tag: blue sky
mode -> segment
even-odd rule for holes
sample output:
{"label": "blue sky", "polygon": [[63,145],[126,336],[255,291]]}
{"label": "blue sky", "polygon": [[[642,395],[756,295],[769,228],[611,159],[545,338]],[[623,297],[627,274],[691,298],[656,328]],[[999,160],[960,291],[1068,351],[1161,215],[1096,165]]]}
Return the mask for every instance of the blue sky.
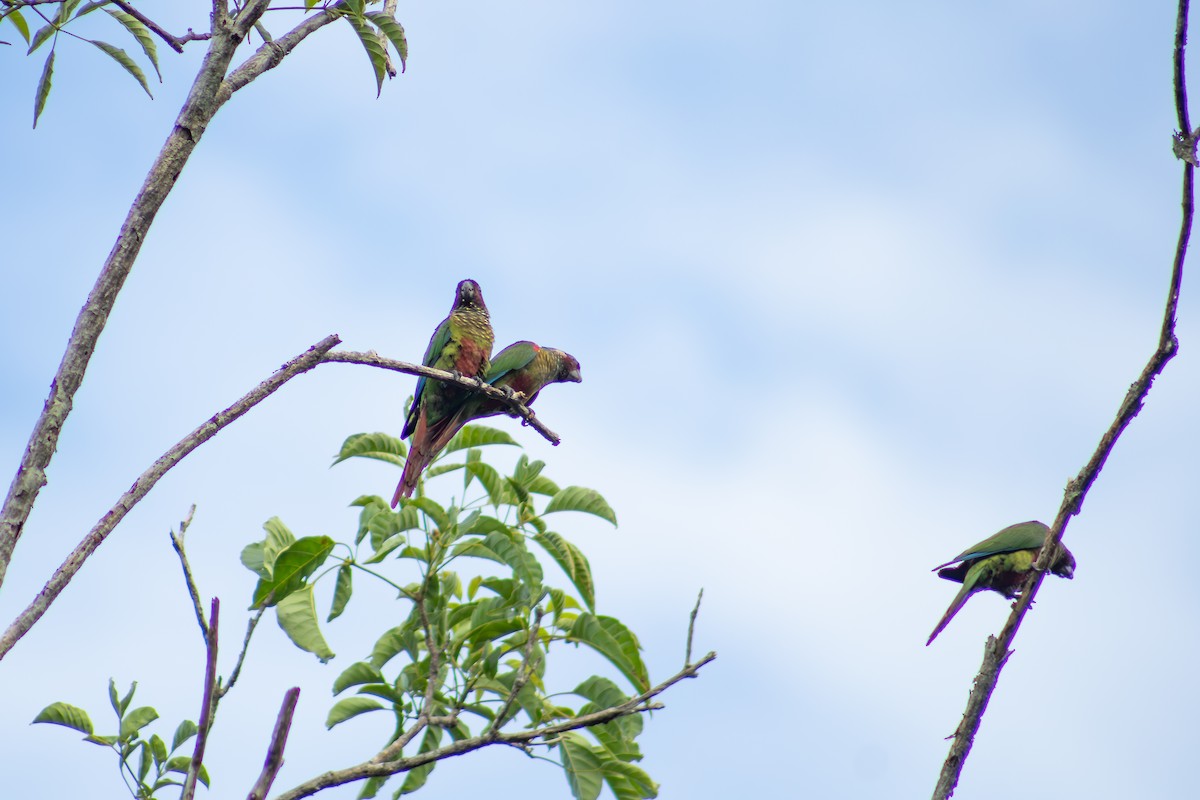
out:
{"label": "blue sky", "polygon": [[[1172,3],[932,4],[533,4],[420,4],[398,10],[411,44],[409,69],[376,99],[366,58],[346,26],[326,28],[219,112],[154,226],[97,351],[0,598],[3,625],[24,607],[69,550],[156,456],[312,342],[336,331],[348,347],[416,361],[464,276],[481,282],[500,343],[526,337],[576,354],[585,382],[544,392],[538,412],[564,439],[553,449],[524,429],[514,433],[557,481],[600,489],[621,517],[618,530],[582,517],[561,526],[592,558],[601,608],[640,634],[654,678],[677,671],[694,593],[705,587],[696,648],[720,653],[700,677],[672,690],[645,732],[646,767],[666,798],[920,796],[930,792],[989,634],[1000,630],[1009,606],[996,596],[977,596],[929,649],[923,642],[955,591],[928,569],[1010,522],[1054,517],[1064,484],[1085,462],[1156,341],[1179,218],[1180,167],[1170,153]],[[230,632],[253,581],[236,556],[274,514],[302,534],[351,535],[354,496],[392,491],[399,472],[381,464],[326,465],[349,433],[398,429],[411,378],[333,364],[297,380],[186,460],[134,511],[34,630],[0,664],[0,768],[14,797],[123,797],[105,753],[56,728],[26,724],[47,702],[66,699],[103,717],[110,674],[173,721],[197,713],[203,653],[166,533],[196,503],[189,548],[204,594],[221,596]],[[1195,683],[1198,440],[1192,287],[1185,275],[1179,330],[1182,345],[1065,536],[1080,564],[1074,582],[1048,580],[1020,634],[965,771],[958,797],[1177,797],[1189,794],[1199,696]],[[0,450],[15,467],[77,312],[186,91],[203,49],[161,54],[165,80],[152,103],[118,67],[85,43],[61,42],[52,95],[36,132],[29,129],[40,60],[1,46],[0,118],[5,144]],[[380,620],[352,615],[329,633],[338,658],[327,668],[292,647],[272,623],[263,626],[241,687],[227,698],[209,755],[216,795],[247,791],[284,689],[305,687],[278,789],[358,760],[386,734],[370,720],[323,732],[332,677],[369,649]],[[444,763],[423,791],[427,796],[499,795],[569,796],[560,770],[504,751]],[[205,3],[139,5],[174,31],[206,24]],[[95,35],[125,45],[117,28],[95,14]]]}

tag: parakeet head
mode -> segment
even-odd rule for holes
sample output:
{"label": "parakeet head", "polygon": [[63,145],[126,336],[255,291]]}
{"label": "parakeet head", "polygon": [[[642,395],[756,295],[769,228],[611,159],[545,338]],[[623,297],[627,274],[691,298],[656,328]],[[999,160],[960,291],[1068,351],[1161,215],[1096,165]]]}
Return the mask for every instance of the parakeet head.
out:
{"label": "parakeet head", "polygon": [[1076,562],[1070,551],[1064,546],[1060,544],[1058,553],[1056,558],[1050,569],[1052,573],[1058,576],[1069,579],[1073,579],[1073,574],[1076,566]]}
{"label": "parakeet head", "polygon": [[481,309],[486,312],[487,310],[482,294],[481,290],[477,282],[471,279],[466,279],[459,282],[456,291],[456,299],[454,305],[455,309],[466,307],[473,307]]}
{"label": "parakeet head", "polygon": [[577,359],[569,354],[559,350],[554,350],[559,358],[559,368],[554,381],[561,382],[581,382],[581,378],[580,365]]}

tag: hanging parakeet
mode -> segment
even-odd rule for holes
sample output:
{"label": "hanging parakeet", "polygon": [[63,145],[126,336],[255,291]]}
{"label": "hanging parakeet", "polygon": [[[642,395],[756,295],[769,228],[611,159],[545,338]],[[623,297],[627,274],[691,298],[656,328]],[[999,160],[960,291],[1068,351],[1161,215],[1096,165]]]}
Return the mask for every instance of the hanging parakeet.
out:
{"label": "hanging parakeet", "polygon": [[[580,363],[572,356],[560,350],[544,348],[530,341],[520,341],[506,347],[491,360],[486,380],[499,389],[507,388],[525,395],[524,404],[528,407],[547,384],[555,382],[581,382]],[[504,403],[481,394],[472,394],[454,414],[442,422],[419,450],[415,442],[408,455],[393,507],[400,497],[411,497],[421,473],[467,422],[504,413],[507,407]]]}
{"label": "hanging parakeet", "polygon": [[[449,315],[434,332],[422,362],[425,366],[458,373],[466,377],[482,377],[488,373],[494,338],[489,316],[479,285],[468,278],[457,285],[455,302]],[[431,443],[471,396],[465,388],[422,377],[418,381],[413,401],[400,438],[412,437],[408,460],[419,459],[428,464]],[[391,502],[393,509],[402,497],[409,496],[415,486],[415,476],[412,485],[406,486],[402,479]]]}
{"label": "hanging parakeet", "polygon": [[[940,577],[964,584],[928,639],[927,646],[936,638],[963,606],[973,593],[988,589],[998,592],[1011,600],[1017,597],[1022,584],[1037,558],[1049,532],[1049,528],[1041,522],[1029,521],[1008,527],[968,549],[950,561],[934,568]],[[1073,578],[1075,559],[1066,547],[1060,544],[1057,556],[1049,569],[1051,573],[1069,579]]]}

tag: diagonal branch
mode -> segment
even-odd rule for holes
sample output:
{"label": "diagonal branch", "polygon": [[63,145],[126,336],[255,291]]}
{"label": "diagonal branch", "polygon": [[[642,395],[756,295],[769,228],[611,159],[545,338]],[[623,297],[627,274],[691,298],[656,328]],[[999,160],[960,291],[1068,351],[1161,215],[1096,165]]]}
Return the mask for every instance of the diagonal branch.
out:
{"label": "diagonal branch", "polygon": [[283,753],[300,691],[299,687],[293,687],[287,691],[278,716],[262,772],[248,796],[248,800],[264,800],[268,793],[283,763]]}
{"label": "diagonal branch", "polygon": [[287,381],[317,366],[326,352],[341,341],[336,335],[331,335],[285,364],[273,375],[231,406],[203,423],[171,448],[143,473],[100,520],[66,559],[28,607],[14,621],[0,638],[0,660],[45,612],[91,555],[125,516],[153,487],[167,472],[186,456],[221,430],[279,389]]}
{"label": "diagonal branch", "polygon": [[196,742],[179,800],[193,800],[197,781],[202,766],[209,731],[211,727],[217,699],[216,692],[216,676],[219,628],[219,599],[215,598],[211,601],[210,618],[206,637],[206,650],[207,656],[204,689]]}
{"label": "diagonal branch", "polygon": [[184,575],[186,585],[190,595],[197,620],[203,636],[207,642],[209,631],[204,615],[197,586],[187,558],[184,546],[184,539],[186,532],[192,521],[196,508],[193,503],[186,518],[181,522],[178,536],[171,530],[170,535],[173,547],[179,558]]}
{"label": "diagonal branch", "polygon": [[408,771],[419,766],[474,751],[492,744],[523,746],[540,739],[549,739],[566,732],[609,722],[615,719],[662,707],[658,704],[650,704],[651,700],[683,679],[695,677],[700,669],[716,658],[716,652],[711,652],[692,665],[686,666],[680,672],[644,693],[615,706],[572,718],[559,723],[526,730],[489,736],[484,734],[455,741],[437,749],[392,761],[377,761],[373,759],[350,768],[327,772],[277,796],[274,800],[296,800],[313,795],[323,789],[373,777],[381,777]]}
{"label": "diagonal branch", "polygon": [[47,483],[46,470],[55,452],[64,424],[72,409],[74,396],[81,384],[100,335],[136,259],[152,223],[205,130],[223,101],[217,94],[241,39],[229,30],[223,0],[215,0],[209,48],[177,120],[150,169],[87,300],[79,314],[42,411],[35,425],[0,512],[0,582],[2,586],[11,557],[42,487]]}
{"label": "diagonal branch", "polygon": [[177,37],[171,34],[131,4],[125,0],[110,0],[111,3],[139,21],[149,30],[161,38],[166,44],[179,53],[183,52],[183,44],[190,41],[211,39],[212,33],[196,34],[189,28],[188,33],[181,37]]}
{"label": "diagonal branch", "polygon": [[364,353],[351,351],[329,352],[322,360],[326,362],[351,363],[378,367],[418,376],[422,376],[458,385],[471,391],[484,394],[490,398],[503,402],[515,416],[520,418],[553,445],[558,445],[562,440],[557,434],[545,426],[524,403],[521,395],[512,396],[476,378],[465,377],[425,366],[411,364],[383,357],[373,352]]}
{"label": "diagonal branch", "polygon": [[[1076,477],[1067,484],[1063,500],[1045,545],[1008,620],[999,635],[988,639],[981,668],[975,679],[962,720],[956,731],[933,794],[934,800],[944,800],[952,795],[1002,669],[1011,654],[1011,645],[1025,615],[1034,599],[1071,517],[1079,514],[1084,500],[1123,431],[1140,411],[1154,381],[1177,352],[1179,343],[1174,330],[1184,264],[1194,216],[1194,166],[1185,161],[1184,166],[1181,228],[1173,263],[1170,284],[1158,346],[1139,376],[1129,389],[1112,424],[1103,435],[1092,457]],[[1189,0],[1179,0],[1174,50],[1174,64],[1176,108],[1183,136],[1190,137],[1184,69]]]}

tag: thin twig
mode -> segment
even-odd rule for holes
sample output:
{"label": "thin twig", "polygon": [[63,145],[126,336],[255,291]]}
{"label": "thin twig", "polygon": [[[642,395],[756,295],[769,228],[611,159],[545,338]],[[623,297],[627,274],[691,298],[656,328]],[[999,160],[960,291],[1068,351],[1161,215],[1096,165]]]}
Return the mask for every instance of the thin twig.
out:
{"label": "thin twig", "polygon": [[293,687],[286,692],[276,723],[270,743],[262,772],[248,796],[248,800],[264,800],[269,792],[270,788],[283,764],[283,755],[300,691],[299,687]]}
{"label": "thin twig", "polygon": [[[1080,512],[1083,501],[1123,431],[1140,411],[1154,381],[1178,351],[1175,323],[1184,263],[1194,215],[1193,165],[1184,161],[1184,171],[1181,227],[1173,264],[1169,291],[1158,346],[1138,378],[1130,387],[1113,422],[1104,434],[1091,458],[1077,476],[1068,483],[1057,516],[1037,561],[1008,620],[999,635],[988,639],[981,668],[974,681],[963,717],[956,731],[933,794],[934,800],[943,800],[952,796],[1000,673],[1012,652],[1011,645],[1025,615],[1034,600],[1049,565],[1057,554],[1059,543],[1071,518]],[[1174,56],[1175,94],[1178,116],[1184,135],[1189,135],[1186,89],[1183,80],[1189,1],[1179,0]]]}
{"label": "thin twig", "polygon": [[228,408],[210,418],[171,448],[143,473],[100,520],[66,559],[27,608],[13,621],[0,639],[0,659],[4,656],[46,611],[90,556],[107,537],[133,506],[137,504],[164,475],[182,459],[221,430],[279,389],[289,380],[317,366],[326,352],[341,341],[336,335],[330,335],[285,364],[269,378]]}
{"label": "thin twig", "polygon": [[490,398],[504,403],[514,415],[522,419],[552,444],[557,446],[562,439],[538,420],[533,411],[521,402],[521,396],[513,396],[476,378],[467,377],[420,365],[416,365],[380,356],[372,352],[337,351],[328,353],[322,360],[326,362],[351,363],[373,366],[417,376],[422,376],[456,384],[468,390],[486,395]]}
{"label": "thin twig", "polygon": [[183,53],[183,44],[188,41],[211,39],[211,33],[195,34],[189,27],[188,32],[184,37],[177,37],[171,34],[155,22],[146,16],[130,3],[125,0],[109,0],[116,6],[140,22],[148,29],[159,37],[178,53]]}
{"label": "thin twig", "polygon": [[323,789],[373,777],[381,777],[407,771],[425,764],[460,755],[494,744],[516,746],[525,745],[539,739],[549,739],[566,732],[609,722],[615,719],[663,707],[649,701],[682,680],[696,675],[700,669],[716,658],[716,652],[710,652],[695,664],[686,667],[675,675],[644,693],[615,706],[569,719],[565,721],[528,730],[503,733],[491,738],[481,735],[458,740],[439,748],[392,761],[371,760],[349,768],[324,773],[276,797],[275,800],[296,800],[313,795]]}
{"label": "thin twig", "polygon": [[487,738],[496,738],[512,707],[531,676],[534,669],[532,662],[533,658],[533,653],[540,629],[540,624],[545,611],[539,606],[535,612],[535,618],[525,644],[521,666],[519,671],[514,678],[512,687],[501,708],[483,734]]}
{"label": "thin twig", "polygon": [[218,700],[224,697],[233,687],[239,677],[253,632],[266,610],[265,604],[257,610],[254,615],[249,618],[241,650],[236,661],[235,666],[229,677],[228,682],[223,684],[218,681],[217,694]]}
{"label": "thin twig", "polygon": [[209,730],[211,726],[216,697],[215,693],[219,627],[219,599],[214,597],[211,603],[209,631],[206,644],[207,655],[203,698],[196,740],[191,760],[180,796],[180,800],[193,800],[198,776],[202,765]]}
{"label": "thin twig", "polygon": [[703,594],[703,587],[699,591],[695,606],[691,612],[689,618],[686,649],[685,666],[691,663],[691,656],[692,650],[694,629]]}
{"label": "thin twig", "polygon": [[204,639],[207,640],[209,634],[202,607],[197,586],[186,556],[184,545],[184,539],[186,531],[192,520],[196,507],[193,503],[186,517],[180,524],[179,534],[169,531],[172,545],[179,557],[187,586],[192,602],[195,614]]}

